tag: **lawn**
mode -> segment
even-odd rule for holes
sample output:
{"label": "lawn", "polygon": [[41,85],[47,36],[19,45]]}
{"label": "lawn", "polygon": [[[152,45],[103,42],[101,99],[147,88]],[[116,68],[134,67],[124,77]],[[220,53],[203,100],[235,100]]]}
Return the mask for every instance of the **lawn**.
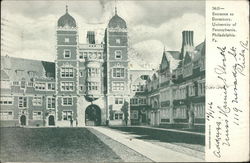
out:
{"label": "lawn", "polygon": [[122,162],[121,158],[114,153],[111,149],[100,140],[86,128],[1,128],[0,136],[1,140],[0,158],[1,158],[0,162],[4,162],[8,161],[12,162],[16,161],[21,162],[23,161],[28,162],[69,162],[73,161],[86,162]]}

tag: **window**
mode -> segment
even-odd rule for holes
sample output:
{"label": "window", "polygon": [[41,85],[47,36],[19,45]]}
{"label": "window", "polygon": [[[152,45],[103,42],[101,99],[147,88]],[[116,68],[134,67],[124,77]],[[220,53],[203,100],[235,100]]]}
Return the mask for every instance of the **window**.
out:
{"label": "window", "polygon": [[112,85],[112,90],[115,91],[123,91],[124,89],[124,82],[113,82]]}
{"label": "window", "polygon": [[116,50],[115,53],[115,59],[122,59],[122,54],[121,50]]}
{"label": "window", "polygon": [[92,77],[100,75],[99,74],[99,69],[97,68],[88,68],[88,76],[92,76]]}
{"label": "window", "polygon": [[133,110],[132,112],[131,110],[131,119],[138,119],[138,111],[137,110]]}
{"label": "window", "polygon": [[28,82],[27,85],[27,87],[33,87],[33,82]]}
{"label": "window", "polygon": [[26,84],[25,80],[22,80],[21,83],[21,87],[23,90],[26,86]]}
{"label": "window", "polygon": [[116,39],[116,44],[120,44],[121,42],[121,40],[120,39]]}
{"label": "window", "polygon": [[136,92],[143,92],[145,90],[145,86],[143,85],[139,85],[141,84],[137,85],[133,85],[133,91]]}
{"label": "window", "polygon": [[50,90],[55,90],[55,83],[48,83],[47,85],[47,89]]}
{"label": "window", "polygon": [[42,120],[43,119],[42,112],[40,111],[34,111],[33,114],[33,120]]}
{"label": "window", "polygon": [[51,97],[48,97],[47,100],[47,108],[50,109],[54,109],[55,107],[55,98]]}
{"label": "window", "polygon": [[79,55],[79,59],[84,59],[84,56],[83,52],[80,52]]}
{"label": "window", "polygon": [[130,104],[133,105],[138,105],[138,99],[137,98],[133,98],[130,100]]}
{"label": "window", "polygon": [[115,104],[123,104],[123,98],[115,98]]}
{"label": "window", "polygon": [[35,83],[35,89],[38,90],[45,90],[45,88],[46,84],[44,83],[39,82]]}
{"label": "window", "polygon": [[18,107],[21,108],[26,108],[27,106],[27,97],[19,97],[18,100]]}
{"label": "window", "polygon": [[88,82],[88,90],[98,90],[98,82]]}
{"label": "window", "polygon": [[198,84],[198,95],[200,96],[205,95],[205,83],[203,82],[199,83]]}
{"label": "window", "polygon": [[194,96],[195,94],[195,89],[194,84],[190,85],[189,86],[189,93],[188,91],[189,95],[190,96]]}
{"label": "window", "polygon": [[36,72],[34,71],[28,71],[28,75],[31,77],[34,77],[36,74]]}
{"label": "window", "polygon": [[63,111],[62,116],[63,114],[63,120],[71,120],[72,118],[72,111]]}
{"label": "window", "polygon": [[13,85],[15,86],[19,86],[20,85],[19,81],[13,81]]}
{"label": "window", "polygon": [[3,120],[10,120],[14,119],[14,116],[13,111],[5,111],[1,110],[0,115],[0,119]]}
{"label": "window", "polygon": [[61,90],[64,91],[73,91],[74,89],[74,83],[72,82],[61,82]]}
{"label": "window", "polygon": [[121,119],[122,121],[123,117],[123,113],[115,113],[114,115],[114,119],[117,120]]}
{"label": "window", "polygon": [[83,71],[80,71],[80,77],[83,77],[83,73],[84,75]]}
{"label": "window", "polygon": [[61,77],[66,78],[72,78],[73,76],[73,68],[71,67],[62,67],[61,70]]}
{"label": "window", "polygon": [[179,99],[185,99],[186,97],[186,87],[181,87],[179,91],[180,91],[179,95],[180,93]]}
{"label": "window", "polygon": [[200,118],[204,118],[205,116],[205,108],[204,104],[195,104],[194,107],[194,113],[195,117]]}
{"label": "window", "polygon": [[139,104],[144,105],[146,105],[146,98],[140,98],[139,100]]}
{"label": "window", "polygon": [[65,38],[65,42],[68,43],[69,43],[69,38]]}
{"label": "window", "polygon": [[64,58],[70,58],[71,56],[71,51],[69,50],[64,50]]}
{"label": "window", "polygon": [[182,118],[183,119],[184,118],[185,120],[186,116],[187,116],[185,107],[180,107],[175,109],[174,110],[174,117],[177,118]]}
{"label": "window", "polygon": [[42,104],[42,97],[33,97],[33,101],[32,101],[34,106],[41,106]]}
{"label": "window", "polygon": [[84,90],[84,86],[79,86],[81,92],[82,91]]}
{"label": "window", "polygon": [[69,106],[73,105],[73,98],[63,98],[63,105],[65,106]]}
{"label": "window", "polygon": [[0,104],[3,105],[12,105],[13,103],[13,97],[6,97],[2,96],[0,99]]}
{"label": "window", "polygon": [[113,77],[116,78],[124,78],[125,74],[123,73],[125,72],[124,68],[113,68]]}

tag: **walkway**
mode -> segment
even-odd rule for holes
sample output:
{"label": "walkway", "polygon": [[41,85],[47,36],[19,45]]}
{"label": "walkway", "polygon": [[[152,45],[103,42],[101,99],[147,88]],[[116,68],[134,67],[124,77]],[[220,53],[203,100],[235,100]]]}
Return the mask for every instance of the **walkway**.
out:
{"label": "walkway", "polygon": [[98,131],[119,142],[123,144],[137,152],[156,162],[204,162],[204,160],[200,159],[177,152],[171,150],[152,143],[146,142],[142,140],[136,139],[130,134],[124,134],[121,132],[109,128],[103,127],[91,127]]}
{"label": "walkway", "polygon": [[148,128],[157,130],[170,131],[184,133],[192,134],[197,135],[201,135],[205,136],[205,133],[194,132],[190,131],[186,131],[175,129],[170,129],[157,127],[147,126],[132,126],[135,127]]}

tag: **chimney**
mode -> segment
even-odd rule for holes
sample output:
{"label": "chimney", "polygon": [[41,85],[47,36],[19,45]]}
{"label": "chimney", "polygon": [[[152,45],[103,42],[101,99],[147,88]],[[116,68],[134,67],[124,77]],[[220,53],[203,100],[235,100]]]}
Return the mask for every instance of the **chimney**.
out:
{"label": "chimney", "polygon": [[87,43],[90,44],[95,44],[95,32],[93,31],[88,31],[87,34]]}
{"label": "chimney", "polygon": [[183,59],[185,56],[186,52],[190,52],[194,51],[193,35],[194,32],[192,31],[183,31],[182,34],[182,45],[180,59]]}

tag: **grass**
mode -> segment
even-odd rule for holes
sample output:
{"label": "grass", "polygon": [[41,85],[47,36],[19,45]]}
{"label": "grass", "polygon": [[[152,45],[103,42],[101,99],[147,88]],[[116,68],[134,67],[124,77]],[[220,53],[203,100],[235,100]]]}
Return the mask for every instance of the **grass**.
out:
{"label": "grass", "polygon": [[100,140],[86,128],[1,128],[0,136],[1,140],[0,145],[1,145],[0,154],[1,162],[7,162],[5,161],[14,162],[16,161],[21,162],[23,161],[28,162],[70,162],[74,161],[87,162],[122,162],[121,158],[114,153],[109,147]]}

